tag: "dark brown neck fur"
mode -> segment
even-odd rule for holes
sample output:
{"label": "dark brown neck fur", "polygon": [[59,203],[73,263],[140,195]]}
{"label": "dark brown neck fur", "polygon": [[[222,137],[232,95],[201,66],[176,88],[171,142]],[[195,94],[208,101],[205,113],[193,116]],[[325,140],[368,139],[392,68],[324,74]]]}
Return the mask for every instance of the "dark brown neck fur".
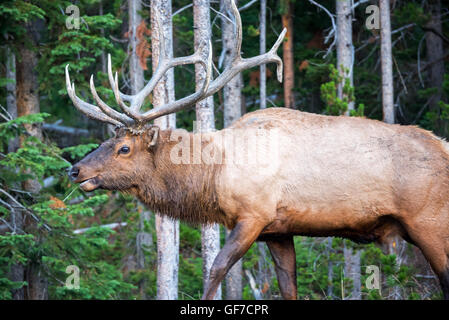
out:
{"label": "dark brown neck fur", "polygon": [[218,223],[225,224],[225,216],[219,206],[215,188],[215,177],[219,171],[219,165],[193,164],[173,164],[170,158],[170,151],[178,142],[170,141],[170,130],[165,131],[161,131],[159,140],[154,148],[154,154],[153,163],[147,164],[152,167],[151,170],[152,174],[142,178],[133,192],[144,203],[151,209],[158,213],[195,225],[201,224]]}

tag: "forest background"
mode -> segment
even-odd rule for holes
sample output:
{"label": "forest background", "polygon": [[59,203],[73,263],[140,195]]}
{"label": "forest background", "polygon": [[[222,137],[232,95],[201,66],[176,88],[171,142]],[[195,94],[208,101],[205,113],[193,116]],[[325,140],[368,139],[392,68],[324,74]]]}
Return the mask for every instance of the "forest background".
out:
{"label": "forest background", "polygon": [[[69,182],[65,170],[114,133],[109,126],[88,119],[74,108],[65,89],[64,68],[68,62],[80,97],[90,100],[89,76],[94,75],[99,93],[111,106],[115,103],[107,78],[107,54],[111,54],[113,70],[118,70],[122,92],[131,92],[138,72],[147,80],[151,75],[151,2],[140,0],[24,1],[3,0],[0,5],[0,104],[1,108],[0,139],[0,299],[152,299],[161,298],[200,299],[203,289],[203,259],[201,231],[180,222],[176,254],[179,259],[173,267],[176,272],[176,284],[158,281],[158,255],[156,217],[132,197],[115,192],[97,191],[88,194]],[[290,30],[279,52],[284,62],[284,83],[276,81],[274,65],[245,71],[234,79],[234,85],[215,95],[213,102],[215,129],[221,129],[245,113],[265,107],[287,107],[309,112],[331,115],[359,116],[407,125],[417,125],[445,138],[449,138],[449,74],[446,69],[449,58],[449,9],[444,1],[360,1],[240,0],[238,4],[243,23],[243,57],[257,56],[263,46],[270,48],[283,28]],[[441,295],[436,278],[418,249],[402,241],[397,241],[381,249],[373,244],[360,245],[338,238],[317,238],[295,237],[299,299],[440,299]],[[254,244],[234,273],[236,279],[228,279],[222,286],[223,298],[264,299],[281,299],[270,255],[264,244]],[[172,7],[174,56],[183,56],[193,52],[194,34],[194,18],[192,7],[201,1],[174,0],[161,2]],[[210,1],[215,66],[222,71],[230,36],[222,1]],[[373,19],[381,2],[390,6],[392,55],[385,59],[380,28]],[[195,69],[191,66],[182,66],[174,70],[176,97],[184,97],[194,90]],[[196,113],[194,109],[176,113],[176,127],[192,130]],[[380,289],[373,289],[368,284],[372,279],[373,266],[380,269]],[[382,87],[383,75],[389,62],[393,78],[389,88]],[[389,106],[384,96],[387,90],[395,93]],[[219,238],[223,245],[226,234],[222,227]],[[79,285],[72,277],[79,272]],[[165,288],[173,294],[163,297]]]}

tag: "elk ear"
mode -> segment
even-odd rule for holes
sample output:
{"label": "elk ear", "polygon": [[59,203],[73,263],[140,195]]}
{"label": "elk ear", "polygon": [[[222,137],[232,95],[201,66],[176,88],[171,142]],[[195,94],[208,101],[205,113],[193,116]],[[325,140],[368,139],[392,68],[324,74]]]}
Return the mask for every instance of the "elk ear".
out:
{"label": "elk ear", "polygon": [[159,135],[159,127],[155,126],[152,126],[147,132],[147,133],[149,140],[148,145],[147,145],[149,150],[156,146]]}

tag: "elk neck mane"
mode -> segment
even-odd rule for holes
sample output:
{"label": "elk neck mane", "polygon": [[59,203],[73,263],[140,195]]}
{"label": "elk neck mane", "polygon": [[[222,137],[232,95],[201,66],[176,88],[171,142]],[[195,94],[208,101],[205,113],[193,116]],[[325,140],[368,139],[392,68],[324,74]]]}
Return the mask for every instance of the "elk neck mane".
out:
{"label": "elk neck mane", "polygon": [[[215,164],[174,164],[170,158],[171,149],[179,142],[175,141],[170,141],[170,137],[172,130],[161,130],[159,140],[152,150],[153,156],[145,171],[151,173],[142,177],[135,188],[130,192],[134,194],[151,209],[158,213],[162,214],[174,219],[178,219],[192,225],[219,223],[226,224],[224,220],[225,218],[223,211],[219,207],[215,186],[216,176],[220,170],[220,166]],[[189,133],[190,137],[194,134]]]}

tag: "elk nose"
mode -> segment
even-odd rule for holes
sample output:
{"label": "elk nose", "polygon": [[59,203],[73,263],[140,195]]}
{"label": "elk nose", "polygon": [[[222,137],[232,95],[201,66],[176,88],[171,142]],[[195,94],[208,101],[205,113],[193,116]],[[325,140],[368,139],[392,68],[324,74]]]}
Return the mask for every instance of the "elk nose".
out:
{"label": "elk nose", "polygon": [[78,167],[72,167],[69,172],[69,177],[74,180],[75,179],[78,177],[80,171]]}

